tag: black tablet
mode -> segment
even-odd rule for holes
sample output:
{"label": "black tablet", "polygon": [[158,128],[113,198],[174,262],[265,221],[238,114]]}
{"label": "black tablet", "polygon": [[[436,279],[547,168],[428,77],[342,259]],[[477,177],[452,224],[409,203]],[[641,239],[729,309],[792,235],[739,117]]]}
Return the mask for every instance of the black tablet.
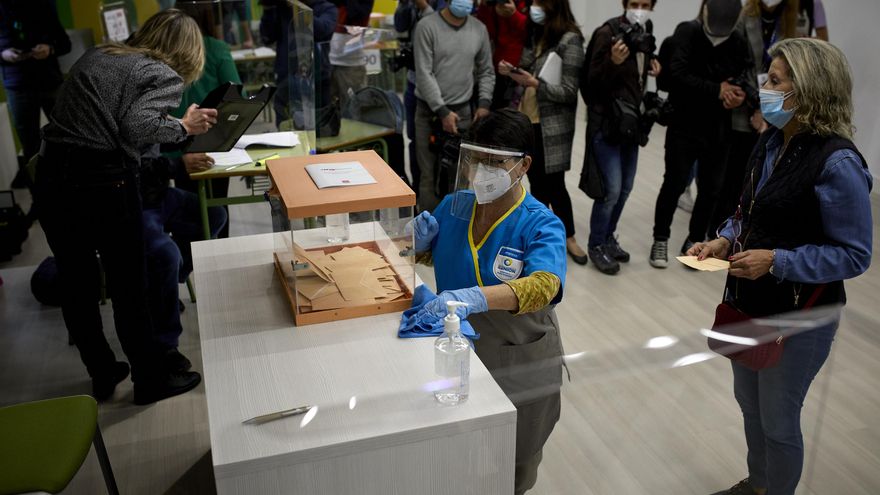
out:
{"label": "black tablet", "polygon": [[274,86],[265,85],[255,94],[246,98],[241,96],[243,87],[239,84],[225,83],[207,95],[200,105],[200,108],[214,108],[218,110],[217,124],[204,134],[196,136],[191,141],[184,149],[184,153],[211,152],[222,152],[229,151],[250,126],[267,104],[271,101],[276,90]]}

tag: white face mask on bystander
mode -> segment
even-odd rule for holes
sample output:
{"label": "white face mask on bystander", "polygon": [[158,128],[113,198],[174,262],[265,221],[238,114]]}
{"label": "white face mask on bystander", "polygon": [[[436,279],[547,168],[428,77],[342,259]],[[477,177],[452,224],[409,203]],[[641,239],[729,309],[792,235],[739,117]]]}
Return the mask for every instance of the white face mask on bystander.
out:
{"label": "white face mask on bystander", "polygon": [[644,9],[626,9],[626,19],[632,24],[638,24],[644,27],[650,18],[651,11]]}

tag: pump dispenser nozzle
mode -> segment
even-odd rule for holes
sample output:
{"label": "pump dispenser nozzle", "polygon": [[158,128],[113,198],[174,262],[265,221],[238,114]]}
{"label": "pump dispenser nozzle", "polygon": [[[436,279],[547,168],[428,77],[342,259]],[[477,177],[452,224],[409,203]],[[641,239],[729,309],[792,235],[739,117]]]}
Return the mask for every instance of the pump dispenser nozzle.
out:
{"label": "pump dispenser nozzle", "polygon": [[456,308],[461,307],[465,307],[469,306],[468,303],[456,301],[447,301],[447,316],[445,317],[447,321],[456,321],[460,320],[456,313]]}

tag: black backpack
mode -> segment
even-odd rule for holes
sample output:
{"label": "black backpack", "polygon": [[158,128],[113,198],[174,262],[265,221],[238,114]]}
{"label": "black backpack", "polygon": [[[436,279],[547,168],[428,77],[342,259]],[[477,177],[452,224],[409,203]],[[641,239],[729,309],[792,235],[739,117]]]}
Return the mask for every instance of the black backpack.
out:
{"label": "black backpack", "polygon": [[348,100],[342,111],[342,117],[390,128],[399,134],[403,132],[405,109],[400,99],[393,91],[367,86],[356,91]]}
{"label": "black backpack", "polygon": [[11,260],[13,256],[21,253],[21,246],[28,236],[28,232],[30,227],[30,222],[20,207],[15,201],[13,190],[7,190],[5,191],[0,191],[0,261],[7,261]]}
{"label": "black backpack", "polygon": [[50,256],[44,259],[33,273],[30,281],[31,291],[36,300],[45,305],[50,306],[61,306],[62,291],[55,258]]}

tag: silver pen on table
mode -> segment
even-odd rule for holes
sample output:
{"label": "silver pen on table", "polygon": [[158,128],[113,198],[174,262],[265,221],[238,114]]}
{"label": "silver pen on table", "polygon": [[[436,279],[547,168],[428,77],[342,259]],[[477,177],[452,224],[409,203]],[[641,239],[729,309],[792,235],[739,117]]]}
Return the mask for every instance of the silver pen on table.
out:
{"label": "silver pen on table", "polygon": [[242,421],[242,424],[260,424],[290,416],[303,414],[309,411],[314,406],[308,405],[258,416]]}

